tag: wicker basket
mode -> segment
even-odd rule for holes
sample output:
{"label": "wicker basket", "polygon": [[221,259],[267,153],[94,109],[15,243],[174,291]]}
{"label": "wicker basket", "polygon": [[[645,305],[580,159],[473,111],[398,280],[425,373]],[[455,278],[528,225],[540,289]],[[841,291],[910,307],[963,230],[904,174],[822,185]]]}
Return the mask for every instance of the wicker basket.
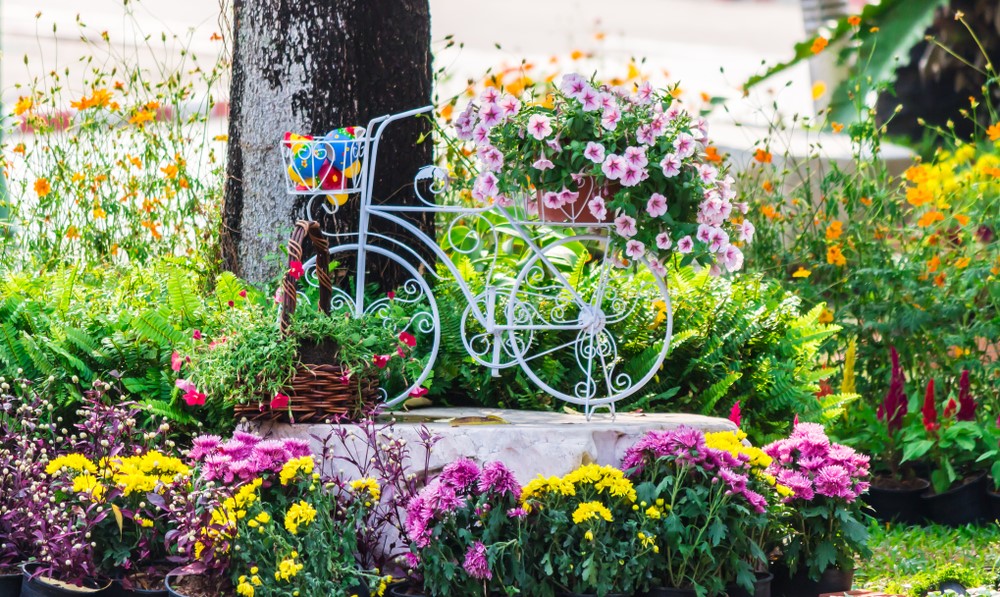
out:
{"label": "wicker basket", "polygon": [[[270,409],[271,396],[262,397],[258,403],[236,404],[235,417],[256,421],[289,421],[295,423],[318,423],[345,417],[356,418],[375,404],[379,396],[377,375],[371,374],[353,375],[345,382],[346,367],[330,363],[301,363],[283,393],[289,397],[288,408]],[[332,293],[332,284],[329,269],[328,245],[316,222],[299,220],[288,242],[289,261],[303,262],[302,243],[307,236],[311,241],[317,260],[316,274],[319,286],[319,308],[329,316]],[[282,285],[282,306],[280,322],[280,333],[287,336],[298,301],[297,281],[290,272],[285,275]]]}

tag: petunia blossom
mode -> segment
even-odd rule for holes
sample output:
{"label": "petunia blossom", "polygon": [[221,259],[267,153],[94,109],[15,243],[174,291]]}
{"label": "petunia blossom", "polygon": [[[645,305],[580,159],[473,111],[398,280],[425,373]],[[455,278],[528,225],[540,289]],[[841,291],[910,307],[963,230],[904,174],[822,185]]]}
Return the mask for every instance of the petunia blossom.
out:
{"label": "petunia blossom", "polygon": [[664,250],[669,250],[673,244],[668,232],[660,232],[656,237],[656,245],[659,249]]}
{"label": "petunia blossom", "polygon": [[667,153],[660,164],[664,176],[668,178],[675,177],[680,173],[681,163],[681,158],[677,155],[673,153]]}
{"label": "petunia blossom", "polygon": [[623,157],[614,154],[609,154],[605,159],[602,165],[602,170],[606,177],[611,180],[616,180],[626,173],[626,163]]}
{"label": "petunia blossom", "polygon": [[624,238],[631,238],[637,233],[636,220],[630,216],[623,214],[617,217],[614,221],[616,232],[618,235]]}
{"label": "petunia blossom", "polygon": [[549,136],[553,130],[551,126],[551,120],[549,117],[539,114],[534,114],[529,118],[528,125],[528,133],[536,139],[538,140],[542,140]]}
{"label": "petunia blossom", "polygon": [[635,240],[630,240],[626,242],[625,254],[632,259],[640,259],[645,253],[645,247],[642,242]]}
{"label": "petunia blossom", "polygon": [[588,203],[588,209],[597,221],[604,221],[607,216],[607,210],[605,202],[603,198],[598,196],[591,199]]}
{"label": "petunia blossom", "polygon": [[604,129],[611,131],[615,130],[622,117],[621,110],[616,106],[612,106],[612,107],[604,109],[602,113],[601,124]]}
{"label": "petunia blossom", "polygon": [[599,143],[591,141],[592,142],[588,142],[583,154],[590,161],[598,164],[603,163],[605,158],[605,149],[603,145]]}
{"label": "petunia blossom", "polygon": [[678,251],[683,254],[687,254],[692,252],[694,246],[694,242],[689,234],[679,240],[677,244]]}
{"label": "petunia blossom", "polygon": [[488,128],[492,128],[501,122],[503,118],[503,110],[494,103],[484,104],[480,109],[479,114],[482,124]]}
{"label": "petunia blossom", "polygon": [[697,143],[692,135],[685,133],[679,133],[673,143],[677,156],[683,159],[690,157],[694,154]]}
{"label": "petunia blossom", "polygon": [[532,165],[535,168],[542,171],[554,168],[554,163],[544,157],[542,157],[535,161]]}
{"label": "petunia blossom", "polygon": [[647,202],[646,206],[646,210],[650,217],[660,217],[668,212],[666,197],[659,193],[653,193]]}

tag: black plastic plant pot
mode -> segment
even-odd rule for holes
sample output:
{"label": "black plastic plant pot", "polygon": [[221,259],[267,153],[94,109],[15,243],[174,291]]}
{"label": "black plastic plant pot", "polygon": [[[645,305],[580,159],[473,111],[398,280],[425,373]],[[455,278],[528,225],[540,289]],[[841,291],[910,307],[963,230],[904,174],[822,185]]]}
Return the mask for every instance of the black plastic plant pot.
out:
{"label": "black plastic plant pot", "polygon": [[771,588],[774,575],[767,572],[758,572],[754,585],[754,592],[751,594],[744,588],[734,583],[727,586],[726,593],[729,597],[771,597]]}
{"label": "black plastic plant pot", "polygon": [[987,503],[988,501],[990,519],[996,521],[1000,521],[1000,492],[987,491]]}
{"label": "black plastic plant pot", "polygon": [[168,597],[169,594],[165,585],[157,589],[144,589],[136,587],[128,589],[119,581],[114,581],[106,593],[106,597]]}
{"label": "black plastic plant pot", "polygon": [[35,563],[29,563],[22,566],[23,574],[20,597],[107,597],[110,583],[102,583],[92,580],[85,581],[83,586],[78,586],[43,577],[32,577],[41,564]]}
{"label": "black plastic plant pot", "polygon": [[850,591],[852,587],[854,570],[842,570],[838,568],[826,568],[818,580],[809,579],[807,568],[800,569],[792,576],[787,567],[779,563],[772,566],[773,579],[770,588],[771,597],[816,597],[821,594]]}
{"label": "black plastic plant pot", "polygon": [[419,585],[406,580],[389,584],[386,593],[389,597],[427,597]]}
{"label": "black plastic plant pot", "polygon": [[679,588],[662,587],[651,589],[645,593],[645,597],[696,597],[697,593],[695,589],[691,588]]}
{"label": "black plastic plant pot", "polygon": [[896,522],[904,524],[921,524],[926,517],[925,510],[925,504],[921,497],[930,488],[930,483],[924,479],[914,479],[910,487],[900,488],[878,487],[873,483],[862,499],[874,510],[873,515],[879,522]]}
{"label": "black plastic plant pot", "polygon": [[19,597],[21,593],[22,579],[22,574],[0,574],[0,597]]}
{"label": "black plastic plant pot", "polygon": [[925,493],[921,499],[924,503],[927,516],[930,521],[935,523],[954,527],[982,522],[989,518],[988,511],[986,485],[986,475],[982,474],[965,482],[959,486],[940,494]]}
{"label": "black plastic plant pot", "polygon": [[[561,594],[564,597],[597,597],[597,593],[578,593],[566,592]],[[623,593],[622,593],[606,593],[607,597],[632,597],[628,595]]]}

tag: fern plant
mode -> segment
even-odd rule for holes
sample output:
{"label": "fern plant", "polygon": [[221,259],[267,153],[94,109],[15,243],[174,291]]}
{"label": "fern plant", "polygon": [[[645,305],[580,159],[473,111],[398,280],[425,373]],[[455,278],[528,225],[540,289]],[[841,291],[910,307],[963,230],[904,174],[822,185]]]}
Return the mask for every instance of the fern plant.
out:
{"label": "fern plant", "polygon": [[51,379],[54,404],[67,413],[73,413],[78,400],[95,379],[118,379],[123,390],[148,407],[145,412],[164,416],[181,425],[198,424],[192,412],[179,402],[174,385],[171,356],[190,339],[195,329],[207,333],[217,327],[222,314],[238,301],[245,301],[246,288],[236,277],[224,272],[212,283],[203,265],[190,259],[162,259],[145,266],[87,270],[68,267],[33,276],[22,273],[8,273],[0,282],[0,375],[34,380]]}

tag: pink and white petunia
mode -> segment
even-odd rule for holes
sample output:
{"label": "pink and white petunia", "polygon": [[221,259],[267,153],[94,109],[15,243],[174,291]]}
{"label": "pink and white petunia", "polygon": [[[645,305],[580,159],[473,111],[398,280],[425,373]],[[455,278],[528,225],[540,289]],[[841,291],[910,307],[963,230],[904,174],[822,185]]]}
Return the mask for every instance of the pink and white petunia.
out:
{"label": "pink and white petunia", "polygon": [[709,241],[709,251],[718,253],[725,250],[730,244],[730,239],[728,234],[722,228],[713,228],[710,234]]}
{"label": "pink and white petunia", "polygon": [[605,156],[605,149],[602,144],[595,142],[588,142],[583,154],[586,158],[595,163],[603,163]]}
{"label": "pink and white petunia", "polygon": [[629,187],[635,186],[647,178],[648,174],[644,168],[636,167],[628,163],[624,172],[619,179],[622,186]]}
{"label": "pink and white petunia", "polygon": [[631,238],[637,233],[636,220],[626,214],[622,214],[615,218],[614,222],[617,234],[624,238]]}
{"label": "pink and white petunia", "polygon": [[734,272],[742,269],[744,258],[742,251],[734,245],[728,245],[718,256],[719,263],[729,272]]}
{"label": "pink and white petunia", "polygon": [[553,130],[551,126],[551,121],[549,117],[540,114],[536,114],[529,117],[528,128],[528,133],[536,139],[538,140],[542,140],[551,135]]}
{"label": "pink and white petunia", "polygon": [[500,92],[494,87],[488,87],[481,93],[479,98],[481,103],[484,105],[497,103],[500,98]]}
{"label": "pink and white petunia", "polygon": [[502,109],[494,103],[488,103],[490,104],[485,104],[480,108],[479,115],[482,123],[488,128],[492,128],[502,121],[504,114]]}
{"label": "pink and white petunia", "polygon": [[568,190],[570,189],[565,188],[559,193],[560,199],[564,205],[573,204],[579,197],[579,192]]}
{"label": "pink and white petunia", "polygon": [[655,139],[665,134],[667,124],[669,121],[665,114],[660,113],[653,118],[650,123],[651,132]]}
{"label": "pink and white petunia", "polygon": [[517,115],[521,108],[521,102],[514,96],[510,94],[505,94],[497,103],[497,104],[503,112],[505,117],[511,117]]}
{"label": "pink and white petunia", "polygon": [[559,193],[550,191],[543,194],[542,199],[543,205],[548,209],[560,209],[563,207],[564,203]]}
{"label": "pink and white petunia", "polygon": [[660,277],[665,277],[667,273],[666,267],[662,263],[659,259],[655,258],[649,258],[648,262],[650,270],[656,275]]}
{"label": "pink and white petunia", "polygon": [[718,169],[709,164],[701,164],[696,167],[697,174],[704,185],[711,185],[715,183],[718,173]]}
{"label": "pink and white petunia", "polygon": [[648,80],[638,87],[636,95],[637,100],[639,104],[644,105],[652,102],[654,87]]}
{"label": "pink and white petunia", "polygon": [[626,173],[626,163],[623,157],[613,154],[609,154],[605,159],[602,165],[602,171],[609,180],[616,180]]}
{"label": "pink and white petunia", "polygon": [[647,202],[646,209],[647,212],[650,216],[655,218],[664,215],[668,210],[666,197],[659,193],[653,193]]}
{"label": "pink and white petunia", "polygon": [[535,169],[542,171],[554,168],[554,165],[551,161],[544,157],[542,157],[535,161],[532,165]]}
{"label": "pink and white petunia", "polygon": [[581,104],[584,112],[590,112],[599,109],[602,103],[600,93],[592,87],[588,85],[577,97]]}
{"label": "pink and white petunia", "polygon": [[648,159],[646,156],[646,147],[627,147],[624,153],[624,157],[628,165],[637,168],[644,168],[648,163]]}
{"label": "pink and white petunia", "polygon": [[694,242],[689,235],[680,239],[677,243],[677,247],[678,251],[682,254],[687,254],[691,253],[694,247]]}
{"label": "pink and white petunia", "polygon": [[488,170],[496,172],[502,168],[504,162],[502,153],[494,145],[487,144],[480,147],[477,151],[479,159]]}
{"label": "pink and white petunia", "polygon": [[614,94],[607,92],[601,92],[601,105],[602,109],[607,110],[611,108],[618,108],[618,104],[616,100]]}
{"label": "pink and white petunia", "polygon": [[661,250],[668,250],[672,247],[673,243],[670,237],[668,232],[662,232],[657,235],[655,240],[657,248]]}
{"label": "pink and white petunia", "polygon": [[642,242],[635,240],[629,240],[626,244],[625,254],[629,257],[637,260],[643,257],[645,253],[645,247]]}
{"label": "pink and white petunia", "polygon": [[640,144],[647,145],[651,145],[655,143],[656,136],[654,135],[652,126],[648,124],[645,124],[638,127],[636,135],[636,139]]}
{"label": "pink and white petunia", "polygon": [[599,196],[592,198],[588,203],[588,209],[595,219],[599,221],[604,221],[607,216],[607,211],[606,204],[603,198]]}
{"label": "pink and white petunia", "polygon": [[496,196],[495,200],[495,204],[501,207],[506,208],[512,207],[514,203],[513,200],[506,196],[501,194]]}
{"label": "pink and white petunia", "polygon": [[697,230],[695,238],[700,242],[707,245],[710,241],[711,235],[713,228],[711,225],[704,224],[700,224]]}
{"label": "pink and white petunia", "polygon": [[678,105],[672,105],[664,114],[668,122],[671,122],[685,115],[686,115],[686,111]]}
{"label": "pink and white petunia", "polygon": [[755,232],[755,227],[750,221],[745,220],[738,226],[738,240],[742,242],[751,243]]}
{"label": "pink and white petunia", "polygon": [[749,204],[746,202],[742,202],[734,204],[734,208],[738,210],[741,214],[746,215],[749,211]]}
{"label": "pink and white petunia", "polygon": [[478,146],[482,146],[490,143],[489,134],[490,129],[482,123],[478,123],[474,128],[472,132],[472,141]]}
{"label": "pink and white petunia", "polygon": [[560,90],[566,95],[575,99],[589,86],[586,80],[580,74],[572,73],[564,76],[560,85]]}
{"label": "pink and white petunia", "polygon": [[675,177],[680,173],[681,163],[681,158],[672,153],[667,153],[660,163],[664,176],[668,178]]}
{"label": "pink and white petunia", "polygon": [[620,122],[622,114],[620,110],[616,105],[609,108],[605,108],[602,113],[601,124],[604,129],[611,131],[616,129],[618,122]]}
{"label": "pink and white petunia", "polygon": [[673,143],[677,156],[683,159],[690,157],[695,153],[697,143],[693,136],[686,133],[679,133]]}

